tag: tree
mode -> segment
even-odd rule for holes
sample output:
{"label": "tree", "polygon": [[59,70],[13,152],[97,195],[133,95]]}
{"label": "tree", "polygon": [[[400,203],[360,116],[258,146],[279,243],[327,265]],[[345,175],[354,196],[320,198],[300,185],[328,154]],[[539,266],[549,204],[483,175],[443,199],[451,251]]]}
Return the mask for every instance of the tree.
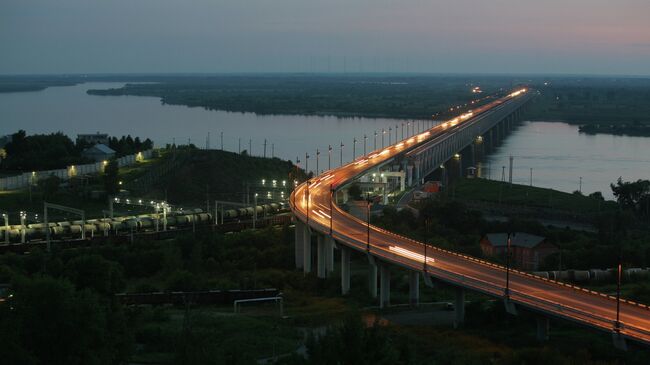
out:
{"label": "tree", "polygon": [[357,201],[362,200],[362,191],[358,184],[357,183],[353,183],[348,189],[348,193],[351,199]]}
{"label": "tree", "polygon": [[104,170],[104,174],[103,178],[105,191],[109,195],[116,195],[119,191],[119,167],[117,162],[115,159],[111,159],[106,165]]}
{"label": "tree", "polygon": [[66,281],[47,277],[37,277],[33,279],[18,277],[13,284],[14,294],[9,303],[0,304],[0,351],[4,363],[39,364],[107,364],[125,362],[129,351],[123,351],[130,344],[130,337],[124,331],[124,318],[109,305],[101,301],[96,294],[89,290],[76,291],[71,284]]}
{"label": "tree", "polygon": [[650,180],[642,180],[640,179],[634,182],[624,182],[620,176],[616,184],[610,184],[611,189],[619,204],[623,209],[628,209],[641,216],[650,216]]}
{"label": "tree", "polygon": [[54,175],[50,175],[49,177],[39,180],[37,184],[39,188],[43,193],[43,198],[48,199],[54,196],[58,190],[61,183],[61,179]]}

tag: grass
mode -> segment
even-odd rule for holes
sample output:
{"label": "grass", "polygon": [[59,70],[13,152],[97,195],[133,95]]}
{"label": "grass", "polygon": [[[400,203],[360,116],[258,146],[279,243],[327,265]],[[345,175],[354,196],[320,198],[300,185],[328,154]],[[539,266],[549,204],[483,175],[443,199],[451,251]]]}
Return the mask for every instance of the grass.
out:
{"label": "grass", "polygon": [[496,181],[481,179],[462,179],[453,187],[455,196],[464,200],[482,201],[495,203],[561,210],[582,214],[588,214],[597,212],[617,210],[619,205],[612,201],[604,201],[586,196],[557,191],[552,189],[533,187]]}

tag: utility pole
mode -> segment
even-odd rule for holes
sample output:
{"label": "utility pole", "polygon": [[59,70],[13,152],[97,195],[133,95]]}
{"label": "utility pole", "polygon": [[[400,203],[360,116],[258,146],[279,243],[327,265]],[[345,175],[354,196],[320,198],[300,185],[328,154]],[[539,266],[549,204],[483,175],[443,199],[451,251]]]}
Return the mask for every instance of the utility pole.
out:
{"label": "utility pole", "polygon": [[582,193],[582,176],[580,176],[579,179],[579,192]]}
{"label": "utility pole", "polygon": [[274,143],[272,143],[271,146],[271,156],[272,158],[276,157],[274,155]]}
{"label": "utility pole", "polygon": [[224,131],[220,132],[220,136],[221,148],[222,152],[224,149],[223,136],[223,132]]}
{"label": "utility pole", "polygon": [[505,295],[507,300],[509,300],[509,286],[510,266],[510,259],[511,253],[510,255],[511,247],[511,238],[512,234],[509,230],[507,238],[506,263],[506,282]]}
{"label": "utility pole", "polygon": [[501,181],[504,182],[505,182],[505,165],[503,165],[502,168],[502,174]]}
{"label": "utility pole", "polygon": [[242,155],[241,154],[241,136],[238,140],[238,154]]}
{"label": "utility pole", "polygon": [[513,167],[513,157],[512,154],[509,158],[509,184],[512,185],[512,181]]}
{"label": "utility pole", "polygon": [[206,141],[205,149],[208,150],[210,149],[210,132],[207,132]]}
{"label": "utility pole", "polygon": [[264,139],[263,152],[263,157],[266,158],[267,141],[267,139]]}
{"label": "utility pole", "polygon": [[530,168],[530,185],[532,188],[533,184],[533,168]]}
{"label": "utility pole", "polygon": [[363,137],[364,141],[364,156],[368,155],[367,154],[366,148],[367,142],[367,136],[365,133]]}
{"label": "utility pole", "polygon": [[252,140],[253,139],[249,138],[249,149],[248,154],[249,156],[253,156],[252,149]]}

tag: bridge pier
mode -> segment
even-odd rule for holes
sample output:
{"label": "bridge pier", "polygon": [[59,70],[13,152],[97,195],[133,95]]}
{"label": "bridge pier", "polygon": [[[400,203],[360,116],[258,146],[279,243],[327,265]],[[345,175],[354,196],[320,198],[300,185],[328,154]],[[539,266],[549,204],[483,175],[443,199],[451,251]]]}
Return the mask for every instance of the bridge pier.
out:
{"label": "bridge pier", "polygon": [[312,251],[311,236],[311,232],[308,225],[305,224],[303,230],[303,271],[306,275],[312,271]]}
{"label": "bridge pier", "polygon": [[329,276],[334,270],[334,253],[335,243],[334,239],[330,236],[325,236],[325,253],[326,255],[325,260],[325,264],[326,276]]}
{"label": "bridge pier", "polygon": [[390,270],[389,265],[382,263],[380,266],[380,303],[379,307],[382,308],[388,307],[390,304]]}
{"label": "bridge pier", "polygon": [[538,316],[536,319],[537,330],[536,331],[536,337],[538,341],[543,342],[547,341],[549,339],[549,335],[550,323],[549,318],[544,316]]}
{"label": "bridge pier", "polygon": [[368,271],[369,279],[369,293],[372,298],[377,298],[377,277],[378,273],[377,264],[372,256],[368,256],[369,260],[369,273]]}
{"label": "bridge pier", "polygon": [[341,255],[341,289],[342,295],[348,294],[350,289],[350,259],[351,253],[350,249],[342,246],[340,247]]}
{"label": "bridge pier", "polygon": [[294,241],[295,249],[295,264],[297,269],[303,268],[304,264],[304,231],[306,228],[304,223],[296,218],[295,225],[295,243]]}
{"label": "bridge pier", "polygon": [[463,323],[465,318],[465,290],[461,287],[457,287],[455,290],[455,295],[454,308],[455,316],[454,327],[456,328],[460,327]]}
{"label": "bridge pier", "polygon": [[419,299],[420,295],[419,290],[419,279],[420,273],[416,271],[409,271],[409,304],[415,307],[419,305]]}
{"label": "bridge pier", "polygon": [[614,347],[619,350],[623,351],[627,351],[627,343],[624,336],[619,332],[612,332],[612,338]]}
{"label": "bridge pier", "polygon": [[326,272],[327,274],[326,265],[327,254],[326,251],[326,241],[325,243],[326,237],[321,234],[317,234],[317,278],[326,278]]}

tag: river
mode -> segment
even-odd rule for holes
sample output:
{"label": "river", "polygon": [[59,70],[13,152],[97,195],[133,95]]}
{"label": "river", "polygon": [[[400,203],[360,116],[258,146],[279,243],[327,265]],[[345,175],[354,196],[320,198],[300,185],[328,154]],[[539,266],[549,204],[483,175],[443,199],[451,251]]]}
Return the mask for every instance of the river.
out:
{"label": "river", "polygon": [[[267,139],[266,155],[295,160],[298,155],[304,167],[305,151],[310,153],[309,168],[313,170],[316,166],[316,149],[320,150],[319,169],[325,169],[328,164],[328,144],[332,145],[332,166],[338,165],[340,158],[340,142],[344,142],[343,161],[349,161],[352,157],[353,138],[357,138],[356,155],[363,153],[363,134],[367,135],[368,151],[374,146],[374,132],[386,129],[385,143],[389,143],[388,128],[399,124],[400,137],[402,120],[288,115],[257,115],[253,113],[235,113],[161,104],[159,98],[134,96],[99,96],[86,94],[86,90],[119,87],[122,83],[87,83],[74,86],[52,87],[36,92],[0,93],[0,135],[6,135],[24,128],[29,134],[61,131],[74,138],[80,133],[103,132],[118,136],[128,135],[152,138],[158,147],[173,142],[185,144],[190,141],[200,147],[205,147],[207,134],[210,133],[210,148],[220,148],[222,131],[224,149],[235,152],[249,148],[249,140],[253,155],[262,155],[264,151],[264,140]],[[584,194],[599,190],[608,198],[612,197],[609,184],[621,176],[626,180],[650,177],[650,138],[606,135],[587,135],[578,133],[577,126],[554,122],[525,122],[510,134],[500,147],[490,155],[486,163],[491,168],[490,179],[500,179],[503,165],[507,170],[509,155],[514,157],[513,180],[518,183],[529,184],[531,167],[533,171],[533,185],[571,192],[580,188],[580,176]],[[381,132],[377,138],[377,144],[381,147]]]}

